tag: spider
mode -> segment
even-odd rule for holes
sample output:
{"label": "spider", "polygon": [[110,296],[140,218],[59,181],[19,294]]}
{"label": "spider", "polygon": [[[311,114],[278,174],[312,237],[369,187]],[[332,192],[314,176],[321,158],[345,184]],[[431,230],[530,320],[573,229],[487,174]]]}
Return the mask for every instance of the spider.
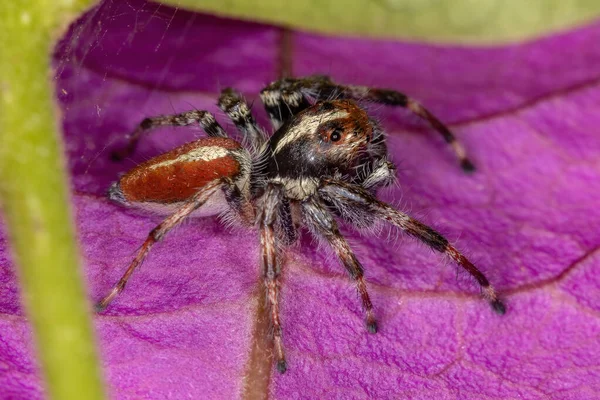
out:
{"label": "spider", "polygon": [[475,170],[463,148],[446,126],[420,104],[398,91],[336,84],[326,76],[311,76],[303,78],[287,78],[272,82],[259,94],[275,130],[270,138],[258,125],[241,95],[231,89],[225,89],[219,97],[218,106],[233,122],[242,135],[244,145],[230,138],[209,112],[198,110],[144,119],[129,137],[128,145],[112,155],[118,160],[131,155],[143,134],[159,126],[186,126],[198,123],[209,136],[183,145],[134,167],[109,188],[109,198],[123,205],[139,207],[170,215],[151,231],[120,280],[97,305],[98,312],[102,310],[122,291],[133,272],[143,261],[154,244],[189,216],[225,214],[249,227],[256,227],[260,235],[260,266],[267,298],[276,366],[280,374],[287,370],[282,334],[279,306],[280,279],[282,267],[280,252],[298,240],[300,228],[305,225],[312,236],[328,244],[354,281],[364,309],[367,330],[375,334],[378,329],[363,273],[363,267],[338,229],[338,219],[362,229],[380,221],[390,224],[453,260],[478,282],[483,296],[498,314],[505,314],[505,307],[482,272],[435,230],[378,199],[375,191],[394,182],[396,169],[388,157],[385,134],[379,124],[358,104],[361,100],[406,108],[430,123],[451,146],[465,171]]}

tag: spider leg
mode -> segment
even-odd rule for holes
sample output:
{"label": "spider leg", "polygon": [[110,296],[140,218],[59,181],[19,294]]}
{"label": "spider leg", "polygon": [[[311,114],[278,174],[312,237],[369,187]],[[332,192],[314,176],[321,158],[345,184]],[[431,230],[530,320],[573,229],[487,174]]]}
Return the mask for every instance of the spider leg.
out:
{"label": "spider leg", "polygon": [[[270,116],[275,108],[286,109],[277,103],[283,102],[294,106],[289,108],[293,115],[309,105],[310,101],[322,101],[334,98],[343,99],[365,100],[390,106],[399,106],[407,109],[429,123],[444,139],[451,147],[464,171],[471,172],[475,169],[474,165],[467,156],[465,148],[456,138],[449,128],[427,109],[415,100],[396,90],[350,85],[338,85],[325,76],[310,76],[305,78],[293,79],[284,79],[272,83],[260,93]],[[287,115],[280,115],[282,121],[286,121],[290,117]],[[289,93],[294,95],[283,96],[283,93]],[[268,105],[265,100],[269,101]]]}
{"label": "spider leg", "polygon": [[337,208],[352,208],[355,213],[362,213],[366,216],[375,216],[397,227],[409,235],[419,240],[431,248],[446,255],[464,269],[479,283],[483,297],[488,301],[495,312],[502,315],[506,310],[505,306],[500,299],[484,274],[462,254],[448,242],[446,238],[432,228],[380,201],[368,192],[359,186],[331,179],[324,179],[324,185],[319,189],[319,193]]}
{"label": "spider leg", "polygon": [[141,137],[154,128],[162,126],[187,126],[198,123],[209,137],[228,137],[227,134],[210,112],[202,110],[190,110],[182,113],[145,118],[132,133],[128,135],[128,141],[125,147],[120,151],[116,151],[111,154],[111,158],[116,161],[120,161],[129,156],[134,152]]}
{"label": "spider leg", "polygon": [[281,265],[281,261],[278,255],[275,230],[275,226],[279,202],[283,196],[280,188],[269,184],[263,197],[262,208],[258,217],[260,234],[261,252],[261,266],[265,287],[267,291],[267,300],[270,307],[270,318],[273,330],[274,349],[277,369],[280,373],[284,373],[287,368],[282,339],[282,331],[279,312],[279,301]]}
{"label": "spider leg", "polygon": [[170,231],[179,224],[194,211],[205,203],[208,199],[222,184],[218,179],[205,186],[189,200],[185,203],[174,213],[168,217],[152,230],[122,277],[106,296],[95,306],[98,312],[104,310],[110,302],[124,290],[127,282],[136,268],[140,266],[155,243],[159,241]]}
{"label": "spider leg", "polygon": [[298,239],[299,235],[298,233],[299,225],[294,215],[296,204],[292,204],[289,200],[284,198],[280,203],[278,210],[277,227],[284,245],[289,246],[295,243]]}
{"label": "spider leg", "polygon": [[314,196],[302,203],[304,213],[307,224],[315,236],[324,238],[332,248],[356,284],[357,289],[362,301],[362,306],[366,313],[366,323],[368,331],[372,333],[377,333],[377,324],[374,316],[372,303],[369,296],[364,278],[364,269],[352,251],[349,245],[345,239],[341,234],[333,217],[324,204]]}
{"label": "spider leg", "polygon": [[225,179],[225,185],[222,186],[226,201],[235,214],[239,217],[240,222],[249,227],[253,226],[255,221],[255,211],[253,206],[249,199],[249,194],[240,189],[231,179]]}
{"label": "spider leg", "polygon": [[230,88],[227,88],[222,91],[218,101],[218,105],[221,110],[226,113],[236,126],[238,130],[242,133],[245,140],[252,149],[256,150],[260,149],[267,139],[265,132],[258,126],[251,112],[250,108],[241,95]]}
{"label": "spider leg", "polygon": [[389,89],[371,88],[364,86],[341,86],[340,91],[344,97],[352,98],[358,100],[362,99],[390,106],[399,106],[407,109],[429,123],[443,138],[451,147],[464,171],[469,172],[474,171],[475,166],[467,156],[465,148],[457,139],[447,126],[440,121],[436,116],[414,99],[411,98],[401,92]]}
{"label": "spider leg", "polygon": [[285,122],[289,120],[298,113],[311,105],[300,89],[296,84],[296,79],[283,78],[270,84],[260,92],[261,100],[275,130],[279,129]]}

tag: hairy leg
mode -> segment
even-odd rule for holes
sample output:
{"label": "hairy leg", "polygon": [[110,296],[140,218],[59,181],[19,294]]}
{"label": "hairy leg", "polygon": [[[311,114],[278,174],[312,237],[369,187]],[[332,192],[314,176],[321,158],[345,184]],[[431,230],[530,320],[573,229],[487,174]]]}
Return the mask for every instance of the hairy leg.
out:
{"label": "hairy leg", "polygon": [[377,324],[374,316],[372,303],[369,296],[364,278],[364,270],[361,264],[356,257],[345,239],[341,234],[333,217],[324,204],[314,196],[302,203],[306,222],[315,236],[324,238],[328,242],[352,278],[355,282],[357,290],[361,298],[363,308],[366,314],[366,321],[367,329],[372,333],[377,333]]}
{"label": "hairy leg", "polygon": [[270,84],[260,92],[262,102],[275,130],[279,129],[284,123],[298,113],[311,105],[306,97],[296,85],[296,79],[284,78]]}
{"label": "hairy leg", "polygon": [[281,261],[277,251],[275,228],[278,207],[282,197],[281,188],[271,185],[267,187],[261,203],[258,219],[260,233],[261,255],[261,267],[264,283],[267,293],[267,299],[270,310],[270,318],[273,331],[274,350],[277,369],[280,373],[284,373],[287,367],[282,339],[282,331],[279,312],[279,302],[281,265]]}
{"label": "hairy leg", "polygon": [[481,271],[454,247],[439,233],[430,227],[393,208],[389,205],[380,201],[361,187],[343,182],[330,179],[319,189],[319,193],[336,208],[348,208],[359,214],[364,214],[366,219],[374,216],[391,224],[435,250],[449,257],[472,276],[480,286],[483,297],[488,301],[493,309],[499,314],[504,314],[506,310],[505,306],[499,298],[489,281]]}
{"label": "hairy leg", "polygon": [[228,87],[222,91],[218,101],[218,105],[221,110],[226,113],[243,135],[245,143],[254,150],[260,149],[267,139],[265,132],[259,127],[254,118],[248,105],[239,93]]}
{"label": "hairy leg", "polygon": [[205,203],[208,199],[222,184],[220,181],[216,180],[205,186],[178,210],[167,218],[152,230],[122,277],[106,296],[96,304],[96,311],[103,311],[124,289],[127,282],[137,267],[140,266],[155,243],[163,239],[166,234],[179,224],[194,211]]}
{"label": "hairy leg", "polygon": [[300,227],[294,216],[294,209],[295,205],[291,203],[288,199],[282,199],[278,208],[278,215],[276,227],[283,242],[285,246],[289,246],[293,244],[298,240]]}
{"label": "hairy leg", "polygon": [[396,90],[350,85],[338,85],[325,76],[310,76],[296,79],[283,79],[273,82],[261,91],[261,98],[276,128],[280,126],[292,116],[310,106],[313,102],[342,98],[360,100],[365,100],[390,106],[398,106],[407,109],[429,123],[443,138],[449,144],[458,159],[463,170],[470,172],[476,169],[468,157],[464,148],[447,126],[442,123],[437,117],[415,100]]}
{"label": "hairy leg", "polygon": [[350,93],[349,97],[359,99],[366,99],[374,102],[392,106],[399,106],[407,109],[429,123],[443,138],[451,147],[464,171],[469,172],[474,171],[475,166],[467,156],[465,148],[456,138],[449,128],[427,109],[415,100],[400,92],[388,89],[369,88],[362,86],[347,86],[344,93]]}
{"label": "hairy leg", "polygon": [[133,154],[141,137],[157,127],[164,126],[187,126],[198,123],[209,137],[227,137],[226,133],[216,120],[212,114],[207,111],[201,110],[190,110],[182,113],[145,118],[138,126],[128,137],[128,141],[125,147],[120,151],[113,152],[111,156],[114,161],[119,161]]}

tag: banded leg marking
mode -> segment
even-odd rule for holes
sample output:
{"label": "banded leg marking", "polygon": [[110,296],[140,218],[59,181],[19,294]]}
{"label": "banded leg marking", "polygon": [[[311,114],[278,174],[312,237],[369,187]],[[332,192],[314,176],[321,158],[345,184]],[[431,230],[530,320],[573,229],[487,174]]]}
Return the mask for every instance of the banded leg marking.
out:
{"label": "banded leg marking", "polygon": [[210,112],[201,110],[193,110],[177,114],[157,116],[144,119],[132,133],[128,137],[128,141],[125,147],[120,151],[115,151],[111,154],[111,158],[116,161],[120,161],[127,157],[131,156],[135,150],[142,136],[157,127],[164,126],[189,126],[197,122],[209,137],[227,137],[226,133]]}
{"label": "banded leg marking", "polygon": [[498,297],[494,289],[485,275],[470,261],[454,247],[450,244],[446,238],[432,228],[402,212],[395,209],[389,205],[380,201],[368,192],[359,186],[327,178],[324,185],[319,189],[319,193],[336,207],[351,207],[363,213],[370,215],[374,214],[379,218],[397,227],[409,235],[417,239],[433,249],[449,257],[472,276],[480,286],[483,297],[487,300],[495,312],[502,315],[506,312],[506,307]]}
{"label": "banded leg marking", "polygon": [[369,296],[364,278],[364,269],[352,251],[349,245],[338,229],[337,224],[323,203],[315,198],[311,198],[303,203],[303,208],[307,222],[311,227],[315,234],[326,239],[352,278],[355,282],[357,290],[361,298],[363,308],[366,314],[366,323],[368,331],[372,333],[376,333],[378,329],[373,310],[373,306]]}

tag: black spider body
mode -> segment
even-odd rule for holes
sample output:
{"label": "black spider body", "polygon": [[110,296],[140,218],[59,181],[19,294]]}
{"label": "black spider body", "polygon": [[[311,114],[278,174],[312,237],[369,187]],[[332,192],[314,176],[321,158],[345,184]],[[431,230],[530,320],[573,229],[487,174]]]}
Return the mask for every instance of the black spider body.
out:
{"label": "black spider body", "polygon": [[[359,178],[359,174],[365,167],[387,156],[379,151],[380,145],[371,145],[375,123],[369,120],[368,114],[349,99],[319,102],[303,110],[279,128],[268,141],[261,153],[252,183],[263,182],[258,186],[264,188],[265,184],[274,180],[281,183],[289,196],[299,201],[304,200],[309,194],[307,190],[314,194],[321,178],[326,177],[343,176],[354,180]],[[294,187],[302,187],[305,192],[295,195]]]}
{"label": "black spider body", "polygon": [[223,91],[218,103],[243,135],[243,143],[230,139],[211,114],[200,110],[145,119],[134,132],[124,152],[115,154],[116,159],[132,153],[141,135],[154,127],[168,125],[182,126],[198,123],[210,137],[186,144],[141,164],[124,175],[109,191],[110,198],[122,204],[165,211],[171,214],[151,232],[122,278],[107,296],[97,304],[102,310],[123,290],[128,279],[156,242],[191,214],[209,215],[225,212],[245,225],[257,228],[260,234],[261,268],[273,332],[275,355],[278,370],[283,373],[286,369],[279,309],[281,262],[280,251],[297,240],[300,226],[306,226],[312,235],[330,246],[355,282],[366,316],[366,324],[369,331],[375,334],[377,326],[363,274],[363,267],[340,232],[336,220],[340,218],[360,228],[368,226],[377,221],[389,223],[451,259],[473,276],[480,285],[484,296],[498,313],[503,314],[505,309],[486,277],[438,232],[376,198],[377,189],[394,182],[396,168],[389,159],[382,129],[355,100],[366,100],[405,107],[430,122],[451,145],[464,169],[470,171],[473,167],[464,150],[447,128],[417,102],[396,91],[355,86],[338,86],[326,77],[319,76],[300,79],[284,79],[271,84],[261,92],[261,98],[276,130],[270,139],[256,123],[248,107],[240,95],[229,89]]}

